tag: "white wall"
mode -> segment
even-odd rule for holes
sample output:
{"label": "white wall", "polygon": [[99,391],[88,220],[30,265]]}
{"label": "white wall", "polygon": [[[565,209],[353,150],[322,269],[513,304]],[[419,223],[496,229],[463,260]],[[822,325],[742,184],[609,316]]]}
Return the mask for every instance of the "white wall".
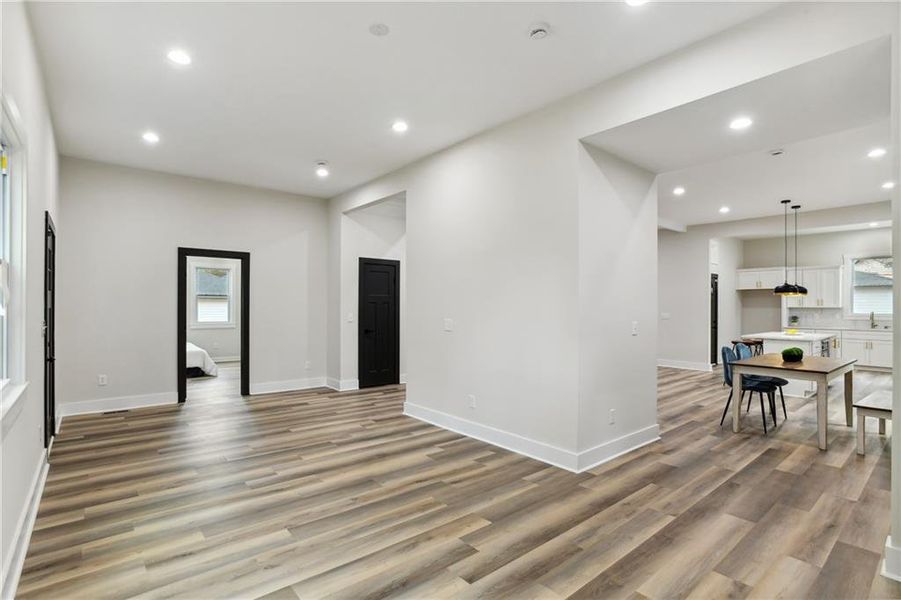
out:
{"label": "white wall", "polygon": [[[240,359],[241,287],[241,268],[240,261],[236,259],[220,259],[200,257],[188,257],[187,262],[188,292],[186,300],[188,320],[187,331],[187,341],[193,343],[207,351],[215,362],[225,360],[234,361]],[[218,326],[200,326],[192,325],[191,319],[194,309],[191,280],[196,266],[208,266],[232,269],[233,278],[230,302],[230,311],[233,320],[233,324]]]}
{"label": "white wall", "polygon": [[[358,385],[358,320],[359,262],[360,257],[400,260],[400,321],[399,326],[400,332],[399,371],[402,382],[406,380],[406,276],[407,272],[406,257],[406,223],[405,218],[383,214],[375,207],[358,209],[341,216],[340,242],[342,283],[340,304],[341,316],[340,375],[337,382],[333,381],[331,385],[340,389],[355,389]],[[353,314],[353,321],[348,321],[347,316]]]}
{"label": "white wall", "polygon": [[[798,249],[798,266],[841,266],[845,256],[857,256],[891,254],[891,227],[877,228],[799,236]],[[782,266],[784,262],[783,239],[779,236],[767,238],[748,240],[744,242],[744,255],[743,268]],[[789,247],[789,262],[794,264],[793,247]]]}
{"label": "white wall", "polygon": [[[69,224],[60,260],[58,288],[58,354],[59,400],[65,414],[144,402],[174,402],[176,391],[176,253],[179,246],[250,252],[250,380],[252,393],[325,384],[327,219],[325,202],[289,194],[64,158],[61,164],[60,190],[62,219]],[[96,374],[107,374],[108,386],[98,388]]]}
{"label": "white wall", "polygon": [[579,231],[579,294],[580,312],[579,335],[579,386],[578,443],[580,467],[585,467],[656,437],[656,367],[654,360],[657,336],[656,259],[657,191],[653,174],[594,147],[584,145],[580,148]]}
{"label": "white wall", "polygon": [[27,149],[26,259],[25,272],[26,283],[25,348],[11,348],[11,352],[24,352],[24,378],[29,382],[26,391],[0,422],[0,561],[0,594],[4,599],[12,595],[30,535],[30,510],[37,507],[31,502],[41,487],[46,465],[43,446],[43,347],[41,333],[43,302],[43,262],[44,210],[49,211],[60,233],[59,250],[65,251],[64,226],[57,212],[57,156],[52,124],[30,28],[24,10],[24,3],[3,3],[0,31],[2,63],[2,95],[19,114],[19,122]]}
{"label": "white wall", "polygon": [[[887,5],[787,5],[760,18],[468,140],[331,200],[332,235],[340,235],[342,212],[403,191],[407,199],[408,291],[408,413],[561,464],[578,465],[582,449],[578,436],[580,363],[581,272],[579,171],[581,164],[579,139],[893,32],[896,7]],[[613,338],[599,342],[625,346],[616,362],[597,365],[597,377],[616,376],[624,365],[654,360],[654,353]],[[620,331],[632,321],[630,298],[611,288],[609,304]],[[618,217],[599,223],[594,236],[618,235],[619,229],[633,226]],[[652,269],[654,265],[625,255],[610,256],[626,269]],[[339,314],[331,312],[330,344],[341,345]],[[330,273],[330,293],[340,298],[342,273]],[[449,334],[441,329],[444,317],[456,319],[457,329]],[[649,393],[633,403],[653,408],[656,395]],[[707,273],[706,256],[701,260],[702,276]],[[470,395],[476,396],[475,408],[470,408]],[[699,360],[706,360],[706,343]]]}
{"label": "white wall", "polygon": [[704,232],[695,232],[690,228],[688,232],[682,233],[665,230],[658,230],[658,304],[659,322],[657,352],[658,363],[665,366],[698,369],[709,369],[709,274],[708,257],[710,240],[714,237]]}

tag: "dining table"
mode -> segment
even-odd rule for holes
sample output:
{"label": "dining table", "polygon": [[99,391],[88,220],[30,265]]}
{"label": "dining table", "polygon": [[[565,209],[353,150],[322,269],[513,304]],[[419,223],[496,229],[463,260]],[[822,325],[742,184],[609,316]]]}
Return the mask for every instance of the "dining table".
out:
{"label": "dining table", "polygon": [[847,359],[816,356],[805,356],[802,360],[795,362],[785,362],[780,354],[770,353],[732,362],[735,396],[740,401],[732,403],[733,432],[741,431],[742,402],[743,388],[742,384],[743,376],[752,375],[811,381],[816,383],[816,409],[818,446],[820,450],[827,450],[828,385],[830,381],[840,376],[844,376],[844,397],[845,419],[847,427],[853,426],[853,375],[856,359]]}

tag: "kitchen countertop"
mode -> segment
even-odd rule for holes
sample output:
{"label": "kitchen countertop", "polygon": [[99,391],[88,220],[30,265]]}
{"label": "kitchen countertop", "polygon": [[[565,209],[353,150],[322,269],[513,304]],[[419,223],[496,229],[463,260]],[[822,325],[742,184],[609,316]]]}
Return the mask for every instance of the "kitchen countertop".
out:
{"label": "kitchen countertop", "polygon": [[834,331],[839,331],[846,332],[844,331],[859,332],[875,332],[892,333],[892,328],[886,328],[882,327],[872,328],[834,327],[824,326],[819,327],[797,326],[792,327],[801,331],[825,330]]}
{"label": "kitchen countertop", "polygon": [[800,332],[797,334],[787,334],[781,331],[771,331],[769,332],[743,334],[741,338],[750,338],[768,340],[790,341],[809,342],[818,342],[829,339],[834,338],[835,334]]}

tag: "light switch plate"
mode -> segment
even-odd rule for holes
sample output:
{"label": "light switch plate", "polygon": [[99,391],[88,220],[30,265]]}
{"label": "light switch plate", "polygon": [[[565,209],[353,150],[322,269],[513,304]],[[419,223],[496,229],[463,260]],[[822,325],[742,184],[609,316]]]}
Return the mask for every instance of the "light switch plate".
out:
{"label": "light switch plate", "polygon": [[452,332],[454,329],[454,320],[450,318],[444,318],[444,331],[448,332]]}
{"label": "light switch plate", "polygon": [[638,321],[633,321],[631,327],[631,335],[634,336],[638,336]]}

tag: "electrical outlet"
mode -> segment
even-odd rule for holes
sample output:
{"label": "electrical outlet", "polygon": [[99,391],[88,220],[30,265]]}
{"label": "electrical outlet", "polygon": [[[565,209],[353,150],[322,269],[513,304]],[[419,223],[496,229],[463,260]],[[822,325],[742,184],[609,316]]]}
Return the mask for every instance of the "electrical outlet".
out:
{"label": "electrical outlet", "polygon": [[454,329],[454,320],[450,318],[444,318],[444,331],[447,332],[452,332]]}
{"label": "electrical outlet", "polygon": [[471,409],[475,409],[476,407],[476,399],[475,395],[470,394],[469,396],[468,394],[469,404],[469,408]]}
{"label": "electrical outlet", "polygon": [[616,413],[615,409],[610,409],[609,414],[609,424],[615,424],[616,417]]}
{"label": "electrical outlet", "polygon": [[99,374],[97,377],[97,385],[100,386],[106,386],[108,383],[108,379],[106,374]]}
{"label": "electrical outlet", "polygon": [[638,336],[638,325],[639,327],[638,321],[632,321],[631,330],[631,335],[634,336]]}
{"label": "electrical outlet", "polygon": [[312,366],[312,365],[311,361],[307,360],[305,363],[305,368],[306,370],[310,370]]}

